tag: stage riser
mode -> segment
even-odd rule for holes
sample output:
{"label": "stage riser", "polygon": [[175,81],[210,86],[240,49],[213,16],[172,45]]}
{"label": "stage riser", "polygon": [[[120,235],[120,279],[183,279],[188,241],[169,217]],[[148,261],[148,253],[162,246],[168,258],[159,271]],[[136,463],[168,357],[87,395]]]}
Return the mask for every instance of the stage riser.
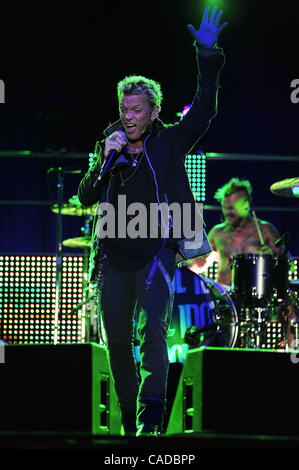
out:
{"label": "stage riser", "polygon": [[251,350],[200,348],[190,351],[183,369],[171,414],[167,431],[168,434],[201,432],[200,431],[229,433],[278,434],[291,434],[299,432],[299,366],[296,362],[296,353]]}

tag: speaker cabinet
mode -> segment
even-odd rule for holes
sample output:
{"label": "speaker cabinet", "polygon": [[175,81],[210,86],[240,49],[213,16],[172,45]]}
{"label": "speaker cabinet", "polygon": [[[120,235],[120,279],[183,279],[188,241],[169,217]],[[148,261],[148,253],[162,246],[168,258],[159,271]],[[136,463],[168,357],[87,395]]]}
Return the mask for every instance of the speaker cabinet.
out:
{"label": "speaker cabinet", "polygon": [[299,423],[299,359],[294,360],[295,353],[264,350],[211,348],[200,348],[189,351],[181,376],[171,413],[167,430],[167,434],[205,432],[264,434],[298,434]]}
{"label": "speaker cabinet", "polygon": [[0,393],[0,429],[7,431],[73,431],[103,434],[119,434],[121,427],[119,408],[110,371],[105,348],[94,343],[84,344],[34,345],[5,345],[5,363],[0,365],[0,378],[1,382]]}

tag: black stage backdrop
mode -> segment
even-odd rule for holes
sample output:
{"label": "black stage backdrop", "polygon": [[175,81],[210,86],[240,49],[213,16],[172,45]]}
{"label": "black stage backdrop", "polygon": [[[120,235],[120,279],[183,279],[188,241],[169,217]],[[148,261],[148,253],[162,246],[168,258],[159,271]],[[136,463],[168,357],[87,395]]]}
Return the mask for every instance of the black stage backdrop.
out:
{"label": "black stage backdrop", "polygon": [[[298,156],[298,130],[299,104],[291,101],[291,82],[299,77],[298,34],[299,6],[295,0],[284,4],[257,0],[225,0],[216,2],[195,0],[164,0],[145,2],[133,1],[127,2],[87,2],[69,7],[44,3],[39,7],[18,6],[3,13],[1,20],[1,61],[0,78],[5,85],[5,103],[0,103],[0,175],[1,253],[54,253],[56,216],[47,204],[56,197],[56,173],[46,174],[49,168],[59,166],[87,170],[88,154],[106,126],[117,119],[116,83],[125,76],[133,73],[146,75],[159,81],[165,94],[161,117],[166,123],[177,120],[176,113],[192,101],[196,76],[195,55],[191,37],[186,27],[189,22],[198,27],[204,5],[217,5],[225,10],[224,19],[230,23],[221,36],[220,44],[226,53],[227,61],[222,73],[218,115],[215,119],[198,147],[206,152],[265,155],[267,160],[208,160],[206,205],[217,205],[213,197],[215,190],[233,176],[250,179],[254,188],[254,207],[265,208],[257,211],[258,216],[274,223],[281,233],[290,232],[290,249],[294,255],[299,255],[298,199],[275,196],[269,190],[271,183],[287,178],[299,176],[298,162],[288,161],[287,156]],[[84,218],[63,216],[63,239],[80,236]],[[9,156],[9,152],[29,150],[41,151],[67,149],[59,158],[32,158],[23,154]],[[66,201],[75,194],[81,175],[75,174],[64,177],[64,197]],[[220,220],[220,212],[207,210],[204,214],[208,229]],[[64,156],[73,152],[84,153],[84,159],[68,159]],[[25,205],[21,202],[37,200],[40,205]],[[285,156],[283,161],[271,159],[273,155]],[[73,251],[64,247],[65,252]]]}

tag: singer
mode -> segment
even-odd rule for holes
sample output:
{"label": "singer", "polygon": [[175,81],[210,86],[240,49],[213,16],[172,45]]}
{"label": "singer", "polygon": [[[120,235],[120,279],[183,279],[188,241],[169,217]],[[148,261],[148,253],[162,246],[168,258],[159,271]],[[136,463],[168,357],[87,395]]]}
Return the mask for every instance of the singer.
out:
{"label": "singer", "polygon": [[[192,258],[209,253],[211,248],[203,231],[200,246],[190,247],[190,239],[175,239],[171,234],[171,217],[166,220],[162,217],[159,222],[161,229],[168,224],[170,236],[152,238],[150,231],[146,238],[101,238],[94,234],[90,262],[90,278],[98,281],[98,311],[105,327],[110,364],[120,408],[125,433],[137,435],[158,435],[163,432],[168,367],[167,332],[171,317],[173,294],[172,284],[176,262],[185,258]],[[141,203],[148,207],[152,203],[187,203],[195,205],[184,164],[185,156],[207,130],[211,120],[217,114],[217,97],[220,73],[225,61],[223,51],[217,45],[219,35],[227,23],[220,24],[223,11],[205,8],[199,30],[188,24],[194,42],[199,70],[197,90],[190,110],[180,121],[172,125],[165,125],[159,118],[162,101],[161,85],[154,80],[140,76],[128,76],[118,83],[119,120],[104,131],[104,139],[96,143],[97,161],[80,183],[78,193],[80,202],[85,206],[103,202],[117,205],[118,195],[125,195],[129,204]],[[137,309],[139,317],[138,332],[140,343],[140,368],[137,372],[133,351],[134,316]]]}

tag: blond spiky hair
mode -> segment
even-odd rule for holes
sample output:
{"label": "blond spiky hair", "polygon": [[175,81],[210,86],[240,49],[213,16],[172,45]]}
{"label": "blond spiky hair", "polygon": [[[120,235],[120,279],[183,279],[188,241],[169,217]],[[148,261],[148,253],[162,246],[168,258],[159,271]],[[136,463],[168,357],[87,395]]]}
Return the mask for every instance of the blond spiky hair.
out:
{"label": "blond spiky hair", "polygon": [[153,80],[140,75],[132,75],[126,77],[117,84],[117,91],[119,103],[121,100],[123,95],[137,95],[146,94],[149,96],[150,100],[152,106],[158,106],[160,109],[163,97],[160,84]]}

